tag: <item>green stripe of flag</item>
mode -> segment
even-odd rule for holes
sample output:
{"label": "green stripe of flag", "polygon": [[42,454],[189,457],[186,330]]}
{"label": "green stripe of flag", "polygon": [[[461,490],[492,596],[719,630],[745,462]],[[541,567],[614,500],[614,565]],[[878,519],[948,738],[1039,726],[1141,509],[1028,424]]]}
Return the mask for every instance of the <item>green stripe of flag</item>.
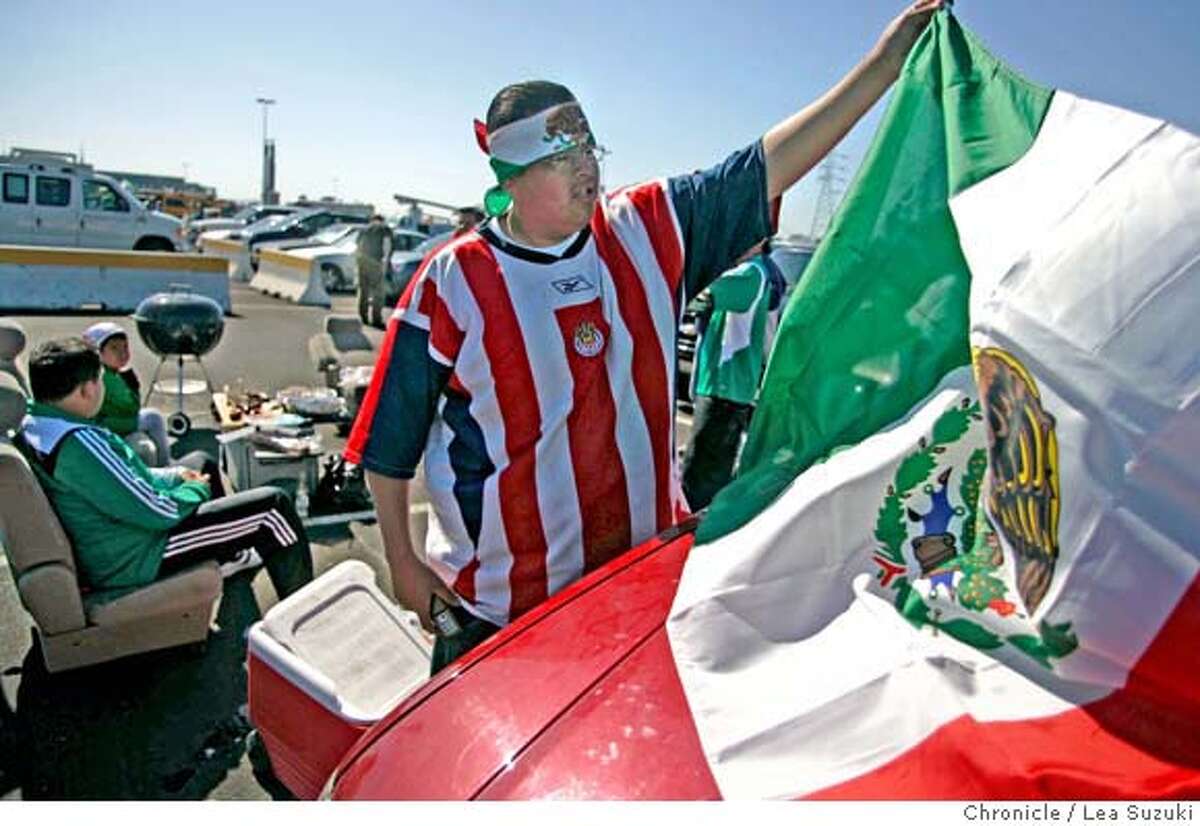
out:
{"label": "green stripe of flag", "polygon": [[738,528],[769,504],[798,474],[839,447],[855,444],[900,418],[930,392],[947,371],[969,362],[967,310],[970,278],[947,203],[951,196],[1013,163],[1029,149],[1049,106],[1052,91],[1024,80],[994,57],[947,12],[939,12],[911,53],[871,147],[829,231],[786,310],[773,349],[737,480],[717,497],[699,531],[698,542],[709,541]]}

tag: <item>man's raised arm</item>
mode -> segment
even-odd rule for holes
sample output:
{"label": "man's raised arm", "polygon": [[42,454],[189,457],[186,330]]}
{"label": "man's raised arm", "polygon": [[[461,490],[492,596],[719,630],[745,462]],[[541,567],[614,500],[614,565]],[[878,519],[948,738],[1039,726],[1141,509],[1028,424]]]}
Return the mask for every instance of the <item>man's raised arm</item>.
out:
{"label": "man's raised arm", "polygon": [[821,160],[878,100],[897,78],[908,54],[935,11],[943,6],[945,0],[921,0],[910,6],[892,21],[867,56],[821,98],[767,131],[763,138],[769,199],[780,195]]}

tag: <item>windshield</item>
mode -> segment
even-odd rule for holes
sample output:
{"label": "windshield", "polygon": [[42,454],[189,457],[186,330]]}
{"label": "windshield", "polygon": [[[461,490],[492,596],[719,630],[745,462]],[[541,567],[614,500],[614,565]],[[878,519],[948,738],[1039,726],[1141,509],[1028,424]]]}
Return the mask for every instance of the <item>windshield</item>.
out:
{"label": "windshield", "polygon": [[[314,210],[309,212],[295,213],[276,217],[280,218],[277,228],[282,229],[301,224],[311,217],[320,214]],[[311,224],[303,224],[307,227]]]}
{"label": "windshield", "polygon": [[327,245],[334,245],[346,239],[353,234],[357,234],[360,228],[343,224],[335,224],[313,235],[311,240],[314,244]]}
{"label": "windshield", "polygon": [[145,205],[145,203],[142,199],[138,197],[128,180],[123,179],[116,182],[118,186],[129,198],[133,202]]}
{"label": "windshield", "polygon": [[246,229],[249,232],[255,232],[268,230],[277,228],[287,221],[291,216],[284,215],[282,216],[271,216],[260,220],[247,226]]}
{"label": "windshield", "polygon": [[413,232],[408,230],[393,230],[393,243],[392,248],[393,252],[407,252],[412,251],[428,237],[422,233]]}
{"label": "windshield", "polygon": [[787,281],[789,293],[799,281],[804,270],[813,256],[813,250],[788,247],[775,247],[770,254],[773,261],[779,268]]}
{"label": "windshield", "polygon": [[450,239],[451,233],[447,231],[429,238],[417,246],[413,252],[425,254],[439,246],[446,241]]}

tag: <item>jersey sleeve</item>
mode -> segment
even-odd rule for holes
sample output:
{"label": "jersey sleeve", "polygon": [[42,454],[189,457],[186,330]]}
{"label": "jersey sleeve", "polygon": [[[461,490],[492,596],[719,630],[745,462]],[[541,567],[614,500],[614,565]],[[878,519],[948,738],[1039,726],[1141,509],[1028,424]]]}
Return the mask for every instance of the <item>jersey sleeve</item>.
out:
{"label": "jersey sleeve", "polygon": [[391,321],[366,394],[361,405],[344,452],[345,459],[376,473],[398,479],[412,479],[422,455],[431,425],[436,415],[440,397],[450,377],[464,334],[439,295],[439,287],[453,259],[440,253],[426,260],[402,296]]}
{"label": "jersey sleeve", "polygon": [[668,185],[683,241],[684,251],[684,288],[688,299],[696,295],[752,246],[772,234],[772,220],[767,195],[766,169],[764,152],[761,140],[732,154],[721,163],[709,169],[668,179]]}

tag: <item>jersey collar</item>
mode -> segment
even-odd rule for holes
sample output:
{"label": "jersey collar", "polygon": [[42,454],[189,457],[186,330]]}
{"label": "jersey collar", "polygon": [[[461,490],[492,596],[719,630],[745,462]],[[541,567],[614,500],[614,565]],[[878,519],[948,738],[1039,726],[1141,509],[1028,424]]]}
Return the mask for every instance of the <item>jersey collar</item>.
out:
{"label": "jersey collar", "polygon": [[581,252],[591,236],[590,224],[577,233],[576,237],[562,248],[553,252],[547,250],[527,247],[520,245],[504,234],[498,225],[498,219],[492,219],[477,231],[488,243],[514,258],[538,264],[551,264],[573,258]]}

